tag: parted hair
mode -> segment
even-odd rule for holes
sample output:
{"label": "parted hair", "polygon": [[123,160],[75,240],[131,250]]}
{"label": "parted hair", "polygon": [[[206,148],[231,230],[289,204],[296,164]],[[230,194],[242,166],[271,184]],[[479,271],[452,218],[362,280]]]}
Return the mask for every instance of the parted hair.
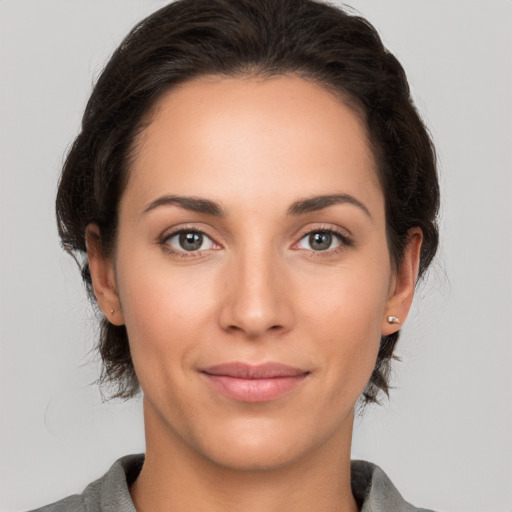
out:
{"label": "parted hair", "polygon": [[[419,226],[423,233],[419,273],[420,279],[436,253],[438,242],[437,216],[439,205],[439,189],[434,148],[430,136],[414,106],[406,76],[400,63],[383,45],[378,34],[369,22],[348,10],[312,0],[179,0],[160,9],[136,25],[121,43],[98,78],[86,107],[80,131],[68,152],[61,175],[56,202],[58,229],[63,247],[75,256],[82,269],[82,276],[91,298],[95,302],[86,254],[85,228],[92,222],[99,227],[101,249],[107,257],[115,247],[120,198],[126,185],[136,138],[145,125],[148,114],[161,96],[178,84],[205,75],[230,76],[266,76],[294,74],[313,81],[340,95],[364,120],[377,166],[377,173],[384,194],[388,244],[392,263],[399,266],[410,228]],[[103,363],[100,383],[114,386],[110,396],[129,398],[137,393],[139,385],[132,361],[125,326],[114,326],[103,316],[100,321],[98,349]],[[378,401],[378,391],[389,392],[390,365],[399,335],[382,336],[375,368],[363,394],[365,403]]]}

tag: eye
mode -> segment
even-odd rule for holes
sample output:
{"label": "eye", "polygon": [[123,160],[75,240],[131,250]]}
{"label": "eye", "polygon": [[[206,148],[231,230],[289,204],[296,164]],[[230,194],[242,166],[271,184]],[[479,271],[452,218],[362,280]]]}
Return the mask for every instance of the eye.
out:
{"label": "eye", "polygon": [[316,251],[325,251],[339,247],[342,243],[342,236],[332,231],[326,230],[320,230],[311,232],[302,237],[298,244],[298,248]]}
{"label": "eye", "polygon": [[184,251],[189,252],[193,252],[212,249],[215,245],[211,238],[199,231],[189,230],[182,230],[172,234],[166,238],[165,243],[176,251],[180,252]]}

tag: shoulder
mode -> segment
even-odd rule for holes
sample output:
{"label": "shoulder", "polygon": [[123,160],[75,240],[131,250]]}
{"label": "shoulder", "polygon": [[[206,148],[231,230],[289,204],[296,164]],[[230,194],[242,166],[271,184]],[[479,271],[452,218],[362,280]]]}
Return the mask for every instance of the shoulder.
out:
{"label": "shoulder", "polygon": [[405,500],[382,469],[376,465],[366,461],[358,460],[354,460],[351,464],[351,478],[352,490],[360,508],[360,512],[434,512],[429,510],[417,508],[412,505]]}
{"label": "shoulder", "polygon": [[81,495],[72,495],[57,502],[42,507],[29,512],[82,512],[87,510],[87,509]]}
{"label": "shoulder", "polygon": [[144,454],[126,456],[116,461],[105,475],[87,486],[82,494],[73,495],[54,503],[32,511],[33,512],[136,512],[129,491],[129,486],[139,473],[144,460]]}

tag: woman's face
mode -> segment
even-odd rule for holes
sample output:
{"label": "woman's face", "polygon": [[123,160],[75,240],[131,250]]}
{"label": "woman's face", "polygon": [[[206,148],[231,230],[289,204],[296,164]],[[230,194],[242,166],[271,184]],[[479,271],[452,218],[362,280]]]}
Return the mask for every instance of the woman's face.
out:
{"label": "woman's face", "polygon": [[406,316],[412,294],[419,243],[413,244],[403,272],[393,272],[386,238],[384,200],[363,123],[355,112],[322,87],[293,76],[274,78],[213,78],[189,82],[163,96],[137,143],[127,187],[120,202],[117,247],[111,259],[102,259],[98,252],[90,251],[91,267],[99,302],[113,322],[126,324],[134,366],[145,396],[147,432],[226,467],[257,468],[284,465],[324,447],[350,444],[353,409],[374,368],[381,336],[398,330],[386,322],[387,315]]}

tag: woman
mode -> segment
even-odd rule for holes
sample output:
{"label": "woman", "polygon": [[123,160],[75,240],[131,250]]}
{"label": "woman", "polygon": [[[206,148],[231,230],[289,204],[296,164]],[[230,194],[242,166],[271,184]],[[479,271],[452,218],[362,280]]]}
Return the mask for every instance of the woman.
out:
{"label": "woman", "polygon": [[364,510],[417,510],[405,502],[381,469],[367,462],[349,463],[354,409],[360,396],[369,404],[388,391],[389,366],[400,329],[409,312],[416,283],[428,267],[439,243],[436,222],[439,198],[434,151],[427,132],[412,103],[404,71],[366,21],[323,4],[308,1],[242,0],[182,0],[161,9],[136,27],[116,51],[97,82],[83,118],[83,124],[64,165],[57,200],[58,230],[65,248],[83,260],[82,276],[103,314],[99,347],[104,366],[103,380],[117,385],[116,396],[128,398],[143,389],[147,454],[120,459],[105,476],[83,492],[41,510]]}

